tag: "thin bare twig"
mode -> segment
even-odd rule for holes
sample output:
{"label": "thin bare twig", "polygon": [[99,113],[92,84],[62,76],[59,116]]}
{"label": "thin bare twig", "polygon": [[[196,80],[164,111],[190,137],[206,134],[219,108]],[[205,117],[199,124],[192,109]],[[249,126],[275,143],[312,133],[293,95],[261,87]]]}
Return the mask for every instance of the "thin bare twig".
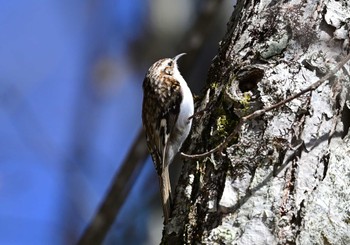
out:
{"label": "thin bare twig", "polygon": [[228,144],[238,133],[242,125],[247,121],[258,117],[270,111],[280,107],[285,104],[297,98],[306,93],[317,89],[320,85],[326,81],[331,77],[347,63],[350,59],[350,54],[338,63],[334,69],[329,72],[323,77],[305,89],[273,105],[263,109],[254,112],[246,116],[241,118],[232,133],[221,143],[214,148],[206,152],[199,154],[189,154],[181,153],[182,156],[186,158],[193,159],[203,158],[208,156],[214,153],[222,152],[222,151]]}

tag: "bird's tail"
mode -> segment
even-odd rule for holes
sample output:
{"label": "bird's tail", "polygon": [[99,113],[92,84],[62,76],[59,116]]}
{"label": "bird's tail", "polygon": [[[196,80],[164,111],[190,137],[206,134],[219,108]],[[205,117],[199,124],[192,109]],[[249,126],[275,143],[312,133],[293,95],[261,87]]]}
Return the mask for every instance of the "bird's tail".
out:
{"label": "bird's tail", "polygon": [[159,177],[159,182],[160,186],[162,203],[164,218],[164,224],[167,224],[169,221],[171,209],[171,187],[169,173],[169,166],[166,166]]}

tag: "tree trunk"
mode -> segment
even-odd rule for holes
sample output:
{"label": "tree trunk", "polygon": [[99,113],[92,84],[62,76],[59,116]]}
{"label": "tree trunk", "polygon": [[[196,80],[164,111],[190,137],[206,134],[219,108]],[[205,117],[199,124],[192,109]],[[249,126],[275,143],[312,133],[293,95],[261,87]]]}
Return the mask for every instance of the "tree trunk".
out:
{"label": "tree trunk", "polygon": [[[243,124],[238,134],[223,151],[216,152],[205,158],[186,160],[177,187],[171,221],[164,229],[162,242],[168,244],[350,244],[350,137],[348,131],[350,122],[349,97],[349,63],[317,89],[257,118]],[[206,88],[203,97],[196,104],[196,111],[205,110],[195,117],[191,134],[184,147],[184,152],[192,154],[206,152],[221,143],[232,132],[240,118],[255,111],[274,104],[300,91],[324,76],[349,51],[350,3],[345,0],[304,1],[240,0],[237,4],[228,26],[227,33],[220,45],[219,51],[209,70]]]}

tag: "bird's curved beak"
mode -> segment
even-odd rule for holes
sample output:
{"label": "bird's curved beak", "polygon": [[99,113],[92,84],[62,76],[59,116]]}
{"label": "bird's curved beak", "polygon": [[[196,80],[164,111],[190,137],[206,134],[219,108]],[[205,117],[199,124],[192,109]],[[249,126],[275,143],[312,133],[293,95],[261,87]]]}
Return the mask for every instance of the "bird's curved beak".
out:
{"label": "bird's curved beak", "polygon": [[174,62],[177,62],[178,59],[183,56],[187,54],[186,53],[182,53],[177,55],[173,58]]}

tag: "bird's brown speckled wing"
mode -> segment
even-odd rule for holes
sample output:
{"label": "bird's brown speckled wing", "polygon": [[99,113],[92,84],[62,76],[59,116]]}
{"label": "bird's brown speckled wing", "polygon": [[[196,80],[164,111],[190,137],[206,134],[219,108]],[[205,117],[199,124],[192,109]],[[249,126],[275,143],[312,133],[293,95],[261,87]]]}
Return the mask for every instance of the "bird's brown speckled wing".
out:
{"label": "bird's brown speckled wing", "polygon": [[174,80],[166,79],[156,87],[150,86],[148,78],[146,77],[143,84],[144,91],[143,108],[142,119],[143,117],[143,124],[146,131],[147,143],[158,173],[159,175],[164,167],[163,165],[168,163],[164,163],[165,152],[167,144],[176,123],[180,109],[180,105],[182,100],[182,96],[179,82]]}

